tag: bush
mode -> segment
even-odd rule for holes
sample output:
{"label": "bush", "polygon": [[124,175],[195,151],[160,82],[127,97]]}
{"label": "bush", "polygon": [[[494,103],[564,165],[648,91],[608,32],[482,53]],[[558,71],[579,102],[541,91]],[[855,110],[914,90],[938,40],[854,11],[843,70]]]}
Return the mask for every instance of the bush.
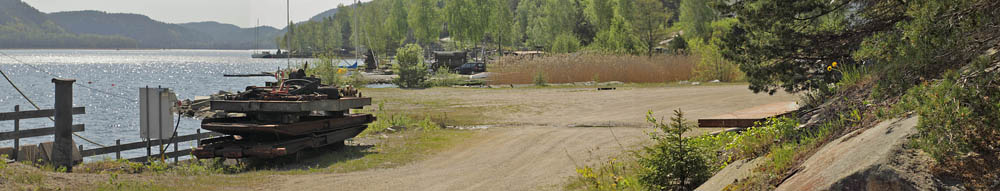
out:
{"label": "bush", "polygon": [[798,125],[796,120],[789,118],[771,118],[762,123],[758,123],[753,127],[747,129],[740,134],[734,137],[733,141],[726,148],[732,151],[734,159],[753,158],[769,152],[772,145],[793,140],[798,137],[795,129]]}
{"label": "bush", "polygon": [[569,53],[576,52],[579,48],[581,46],[580,42],[576,37],[571,34],[562,34],[555,37],[550,52],[555,53]]}
{"label": "bush", "polygon": [[543,71],[540,70],[536,72],[536,73],[533,77],[533,83],[537,86],[547,86],[547,82],[545,74]]}
{"label": "bush", "polygon": [[971,153],[975,153],[979,155],[1000,156],[1000,148],[995,147],[1000,144],[1000,119],[1000,85],[996,84],[996,79],[1000,79],[1000,75],[995,72],[963,79],[967,83],[959,83],[958,73],[950,72],[945,79],[933,84],[927,83],[910,89],[901,101],[901,106],[906,110],[914,110],[920,117],[918,126],[919,134],[913,141],[920,148],[928,153],[940,162],[949,162]]}
{"label": "bush", "polygon": [[647,121],[664,132],[661,134],[651,133],[650,136],[656,143],[651,147],[644,147],[645,155],[640,157],[638,162],[644,167],[640,173],[640,181],[652,190],[693,190],[705,181],[712,176],[708,163],[702,154],[703,152],[689,143],[690,138],[683,137],[683,134],[691,129],[692,125],[688,124],[684,119],[682,111],[678,109],[675,112],[675,117],[672,117],[670,124],[664,124],[656,119],[651,111],[647,115]]}
{"label": "bush", "polygon": [[330,55],[323,54],[318,57],[319,62],[316,63],[303,65],[306,71],[306,74],[310,76],[315,76],[321,79],[322,83],[332,85],[344,85],[345,81],[343,71],[339,67],[335,66],[335,57]]}
{"label": "bush", "polygon": [[397,51],[396,62],[393,66],[394,72],[400,76],[392,82],[402,88],[424,88],[428,86],[425,82],[428,78],[429,73],[428,70],[428,66],[424,63],[422,55],[424,51],[419,45],[413,44],[409,44],[404,47],[399,48]]}

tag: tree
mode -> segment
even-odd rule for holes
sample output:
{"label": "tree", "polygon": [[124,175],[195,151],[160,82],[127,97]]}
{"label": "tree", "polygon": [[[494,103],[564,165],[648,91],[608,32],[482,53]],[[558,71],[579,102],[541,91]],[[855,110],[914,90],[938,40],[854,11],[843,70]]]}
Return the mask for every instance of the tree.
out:
{"label": "tree", "polygon": [[424,50],[418,45],[414,44],[407,44],[407,45],[398,49],[396,59],[397,63],[393,65],[394,72],[400,76],[392,81],[393,83],[403,88],[422,88],[428,86],[425,82],[429,74],[428,69],[423,60],[423,54]]}
{"label": "tree", "polygon": [[689,143],[690,139],[682,135],[691,129],[691,125],[687,123],[681,110],[674,110],[675,117],[670,118],[670,124],[659,122],[653,115],[652,110],[647,113],[646,120],[663,133],[650,133],[651,138],[655,140],[655,145],[650,147],[644,147],[645,156],[640,156],[638,162],[644,167],[640,173],[640,180],[653,190],[693,190],[711,177],[708,161],[700,154],[701,150],[697,149],[694,145]]}
{"label": "tree", "polygon": [[438,16],[437,4],[438,0],[411,0],[409,5],[408,22],[409,25],[412,30],[415,40],[420,44],[436,42],[438,39],[442,26],[441,21]]}
{"label": "tree", "polygon": [[[492,21],[489,32],[497,45],[498,50],[503,50],[502,46],[507,45],[512,46],[516,44],[517,36],[511,26],[514,25],[514,14],[511,8],[512,1],[508,0],[492,0],[491,3],[494,10],[489,21]],[[502,54],[502,51],[498,51],[498,54]]]}
{"label": "tree", "polygon": [[680,0],[680,8],[679,21],[686,35],[690,37],[697,37],[704,40],[708,40],[710,38],[709,23],[715,19],[717,14],[709,5],[710,0]]}
{"label": "tree", "polygon": [[663,38],[665,30],[668,14],[661,4],[660,0],[638,0],[637,12],[640,16],[636,17],[636,31],[638,34],[640,40],[645,43],[648,55],[652,56],[653,50]]}
{"label": "tree", "polygon": [[397,48],[403,43],[409,31],[407,10],[406,0],[383,0],[386,1],[390,1],[391,5],[387,5],[390,7],[389,17],[385,21],[384,26],[388,38],[385,44],[385,49],[390,50]]}

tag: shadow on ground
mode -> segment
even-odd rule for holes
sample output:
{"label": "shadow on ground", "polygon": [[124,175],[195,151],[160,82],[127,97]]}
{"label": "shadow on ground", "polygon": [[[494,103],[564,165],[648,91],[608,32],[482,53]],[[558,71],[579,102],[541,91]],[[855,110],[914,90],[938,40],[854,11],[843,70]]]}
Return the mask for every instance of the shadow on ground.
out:
{"label": "shadow on ground", "polygon": [[309,170],[313,168],[325,168],[334,164],[364,157],[368,155],[378,153],[371,149],[374,145],[351,144],[353,145],[337,145],[319,148],[308,149],[282,157],[270,159],[245,159],[248,168],[255,169],[267,169],[283,171],[296,170]]}

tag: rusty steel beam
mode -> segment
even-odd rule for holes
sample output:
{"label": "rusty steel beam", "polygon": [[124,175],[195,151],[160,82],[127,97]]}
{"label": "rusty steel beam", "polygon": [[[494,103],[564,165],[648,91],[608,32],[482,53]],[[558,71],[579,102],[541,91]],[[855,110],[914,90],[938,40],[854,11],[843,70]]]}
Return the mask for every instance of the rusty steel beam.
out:
{"label": "rusty steel beam", "polygon": [[228,100],[210,101],[211,110],[223,110],[229,112],[298,112],[323,111],[347,111],[351,109],[357,109],[372,104],[371,98],[351,97],[347,97],[339,99],[331,100],[297,101],[272,101],[250,100]]}

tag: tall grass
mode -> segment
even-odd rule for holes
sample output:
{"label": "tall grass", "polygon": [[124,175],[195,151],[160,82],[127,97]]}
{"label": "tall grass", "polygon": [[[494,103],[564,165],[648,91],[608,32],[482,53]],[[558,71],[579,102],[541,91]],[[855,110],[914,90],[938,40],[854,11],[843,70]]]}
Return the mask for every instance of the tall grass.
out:
{"label": "tall grass", "polygon": [[618,81],[628,83],[660,83],[674,81],[687,80],[692,77],[692,70],[699,59],[693,56],[679,55],[656,55],[651,57],[647,56],[591,54],[578,54],[559,54],[542,57],[530,57],[508,56],[503,57],[497,62],[488,66],[488,71],[493,73],[489,78],[489,84],[532,84],[537,74],[544,73],[547,83],[561,83],[586,82],[598,79],[602,81]]}

